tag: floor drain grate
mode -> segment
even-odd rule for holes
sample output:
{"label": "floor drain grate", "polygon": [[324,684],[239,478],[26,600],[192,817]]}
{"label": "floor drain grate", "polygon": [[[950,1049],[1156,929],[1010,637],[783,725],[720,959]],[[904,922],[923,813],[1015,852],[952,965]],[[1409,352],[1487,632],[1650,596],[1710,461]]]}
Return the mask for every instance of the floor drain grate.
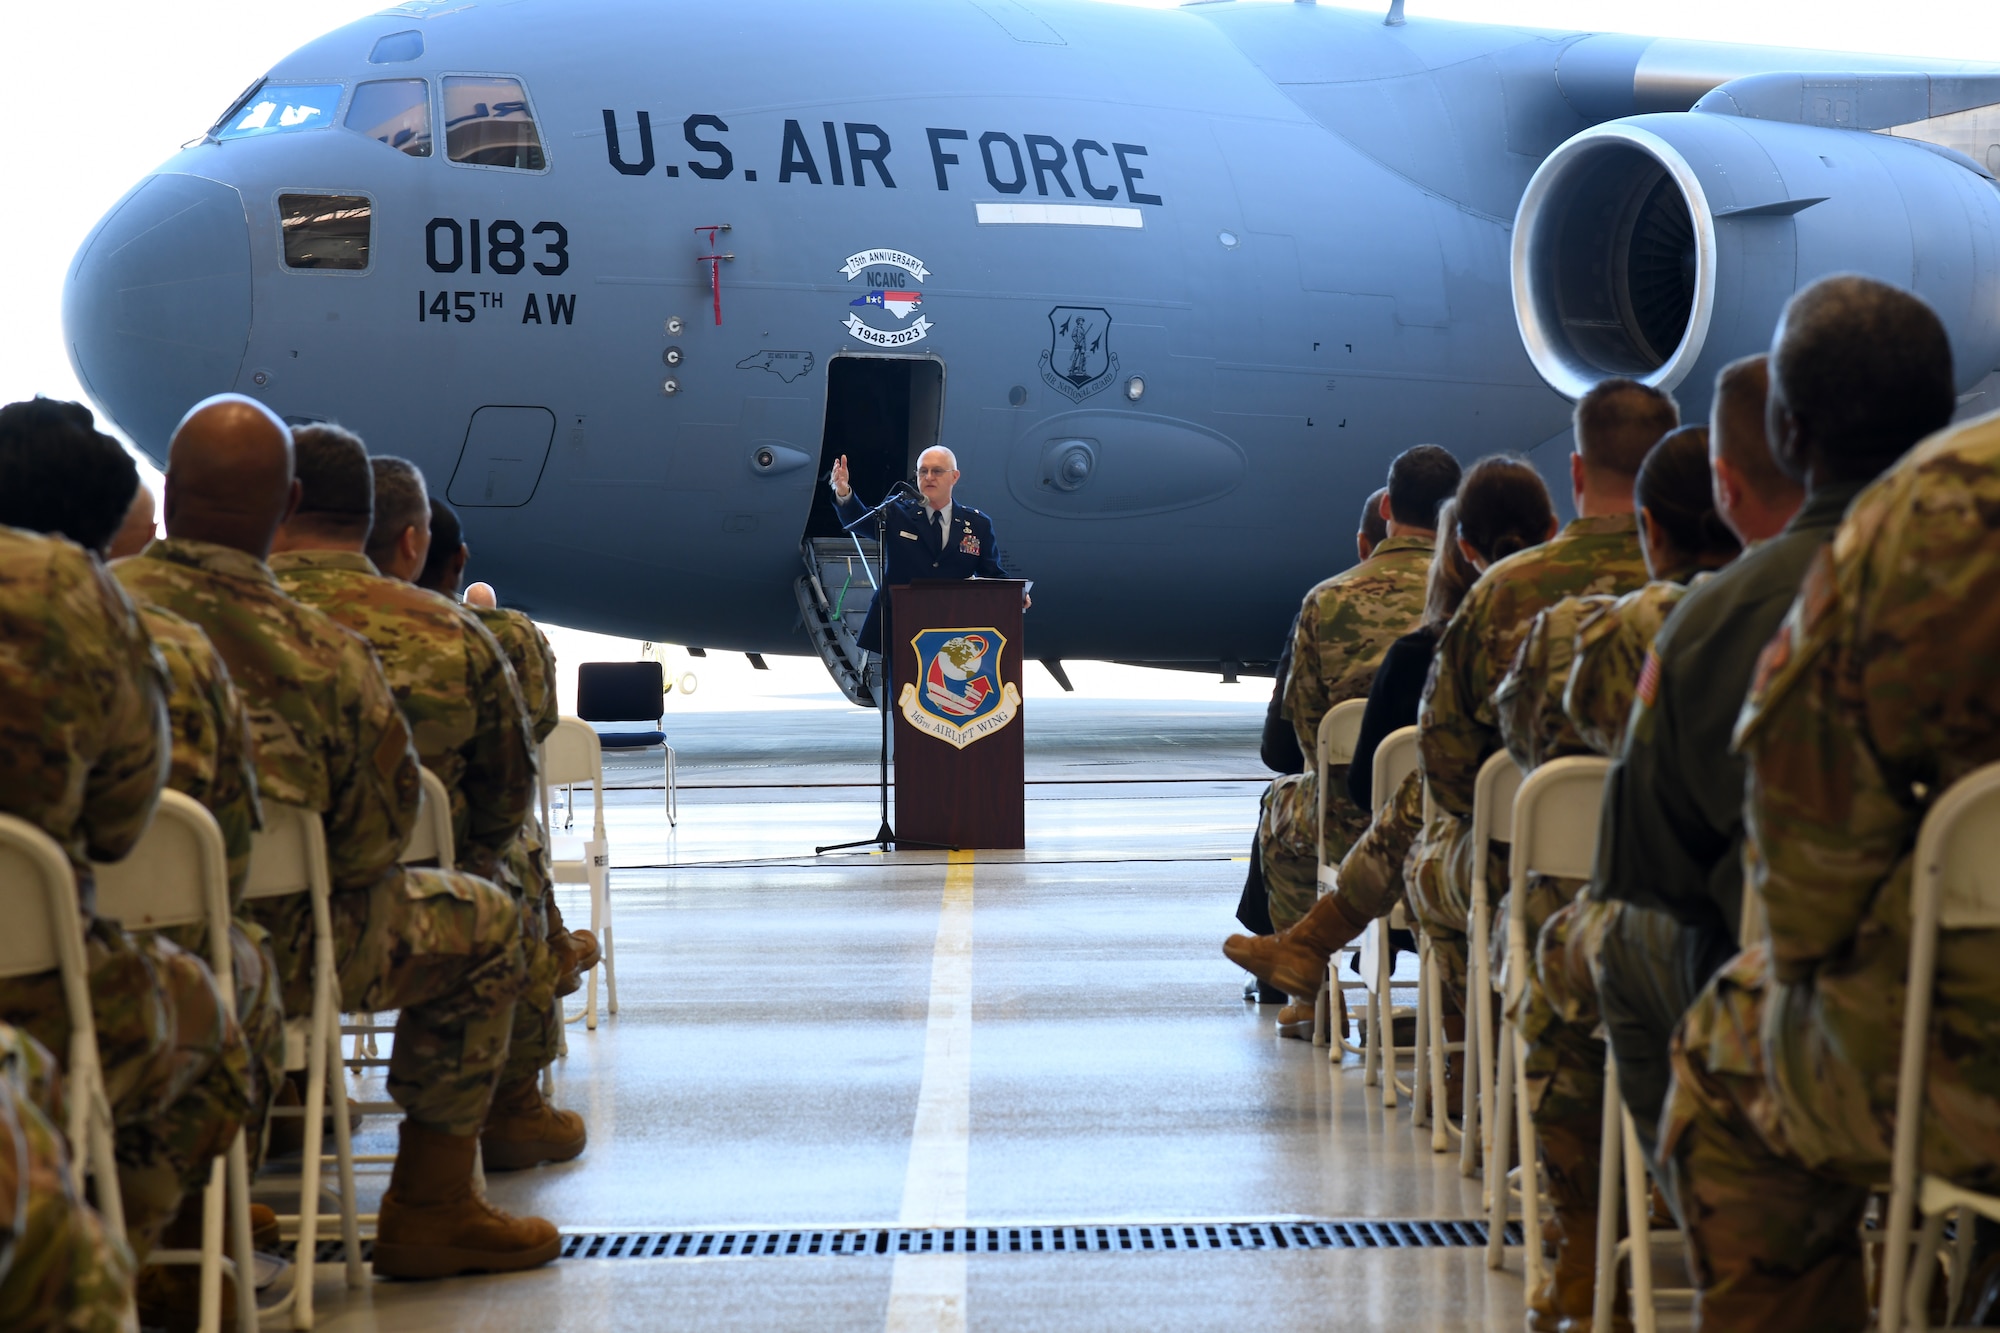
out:
{"label": "floor drain grate", "polygon": [[[564,1259],[780,1258],[955,1253],[967,1254],[1149,1252],[1247,1250],[1484,1247],[1488,1230],[1482,1220],[1381,1221],[1247,1220],[1138,1224],[1127,1223],[911,1228],[632,1231],[566,1235]],[[1519,1224],[1508,1223],[1507,1243],[1520,1244]]]}
{"label": "floor drain grate", "polygon": [[[1306,1220],[1284,1219],[1133,1224],[1128,1223],[910,1228],[905,1227],[607,1231],[564,1235],[561,1256],[565,1260],[774,1258],[894,1256],[898,1254],[1149,1253],[1206,1251],[1431,1248],[1481,1248],[1486,1244],[1487,1224],[1480,1220]],[[339,1241],[324,1241],[318,1249],[319,1263],[339,1262],[343,1256]],[[1521,1244],[1520,1224],[1510,1221],[1505,1228],[1505,1244]],[[363,1241],[364,1260],[372,1257],[372,1241]]]}

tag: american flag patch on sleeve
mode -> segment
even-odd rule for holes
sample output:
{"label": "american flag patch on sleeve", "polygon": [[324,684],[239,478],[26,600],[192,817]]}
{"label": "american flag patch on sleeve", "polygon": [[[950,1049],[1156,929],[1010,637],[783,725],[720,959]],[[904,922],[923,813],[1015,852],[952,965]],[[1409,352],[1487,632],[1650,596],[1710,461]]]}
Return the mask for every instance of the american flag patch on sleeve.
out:
{"label": "american flag patch on sleeve", "polygon": [[1654,705],[1661,674],[1660,660],[1656,648],[1649,648],[1636,687],[1636,695],[1641,705],[1649,709]]}

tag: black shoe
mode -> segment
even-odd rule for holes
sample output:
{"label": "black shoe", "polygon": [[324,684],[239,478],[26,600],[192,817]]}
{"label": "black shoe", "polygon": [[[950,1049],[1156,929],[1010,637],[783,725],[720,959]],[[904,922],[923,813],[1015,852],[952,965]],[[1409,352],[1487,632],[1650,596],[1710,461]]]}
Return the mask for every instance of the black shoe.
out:
{"label": "black shoe", "polygon": [[[1405,1049],[1414,1048],[1416,1037],[1416,1019],[1414,1015],[1405,1013],[1396,1016],[1393,1020],[1392,1042],[1394,1046]],[[1365,1023],[1361,1045],[1365,1048],[1369,1045],[1367,1027]]]}
{"label": "black shoe", "polygon": [[1264,1005],[1284,1005],[1290,1002],[1289,997],[1282,992],[1265,985],[1253,977],[1246,982],[1243,992],[1243,1001]]}

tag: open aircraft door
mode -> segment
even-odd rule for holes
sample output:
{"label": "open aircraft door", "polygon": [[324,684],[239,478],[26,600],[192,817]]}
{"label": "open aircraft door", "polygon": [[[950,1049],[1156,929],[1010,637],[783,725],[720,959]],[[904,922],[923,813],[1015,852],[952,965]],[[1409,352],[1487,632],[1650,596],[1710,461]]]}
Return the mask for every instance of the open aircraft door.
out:
{"label": "open aircraft door", "polygon": [[853,492],[868,505],[880,501],[897,481],[910,481],[920,453],[940,443],[945,364],[934,357],[886,357],[842,353],[827,362],[827,401],[815,492],[803,540],[804,572],[794,585],[803,621],[816,650],[850,702],[874,707],[875,672],[855,638],[881,573],[875,540],[843,532],[826,480],[837,457],[846,456]]}

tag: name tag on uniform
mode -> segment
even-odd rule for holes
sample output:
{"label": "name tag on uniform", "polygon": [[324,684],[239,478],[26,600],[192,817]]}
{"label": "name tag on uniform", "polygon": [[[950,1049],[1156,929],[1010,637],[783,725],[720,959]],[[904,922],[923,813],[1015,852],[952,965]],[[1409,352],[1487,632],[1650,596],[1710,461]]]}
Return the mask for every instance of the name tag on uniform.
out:
{"label": "name tag on uniform", "polygon": [[905,539],[918,540],[917,534],[906,531],[899,531],[898,535]]}

